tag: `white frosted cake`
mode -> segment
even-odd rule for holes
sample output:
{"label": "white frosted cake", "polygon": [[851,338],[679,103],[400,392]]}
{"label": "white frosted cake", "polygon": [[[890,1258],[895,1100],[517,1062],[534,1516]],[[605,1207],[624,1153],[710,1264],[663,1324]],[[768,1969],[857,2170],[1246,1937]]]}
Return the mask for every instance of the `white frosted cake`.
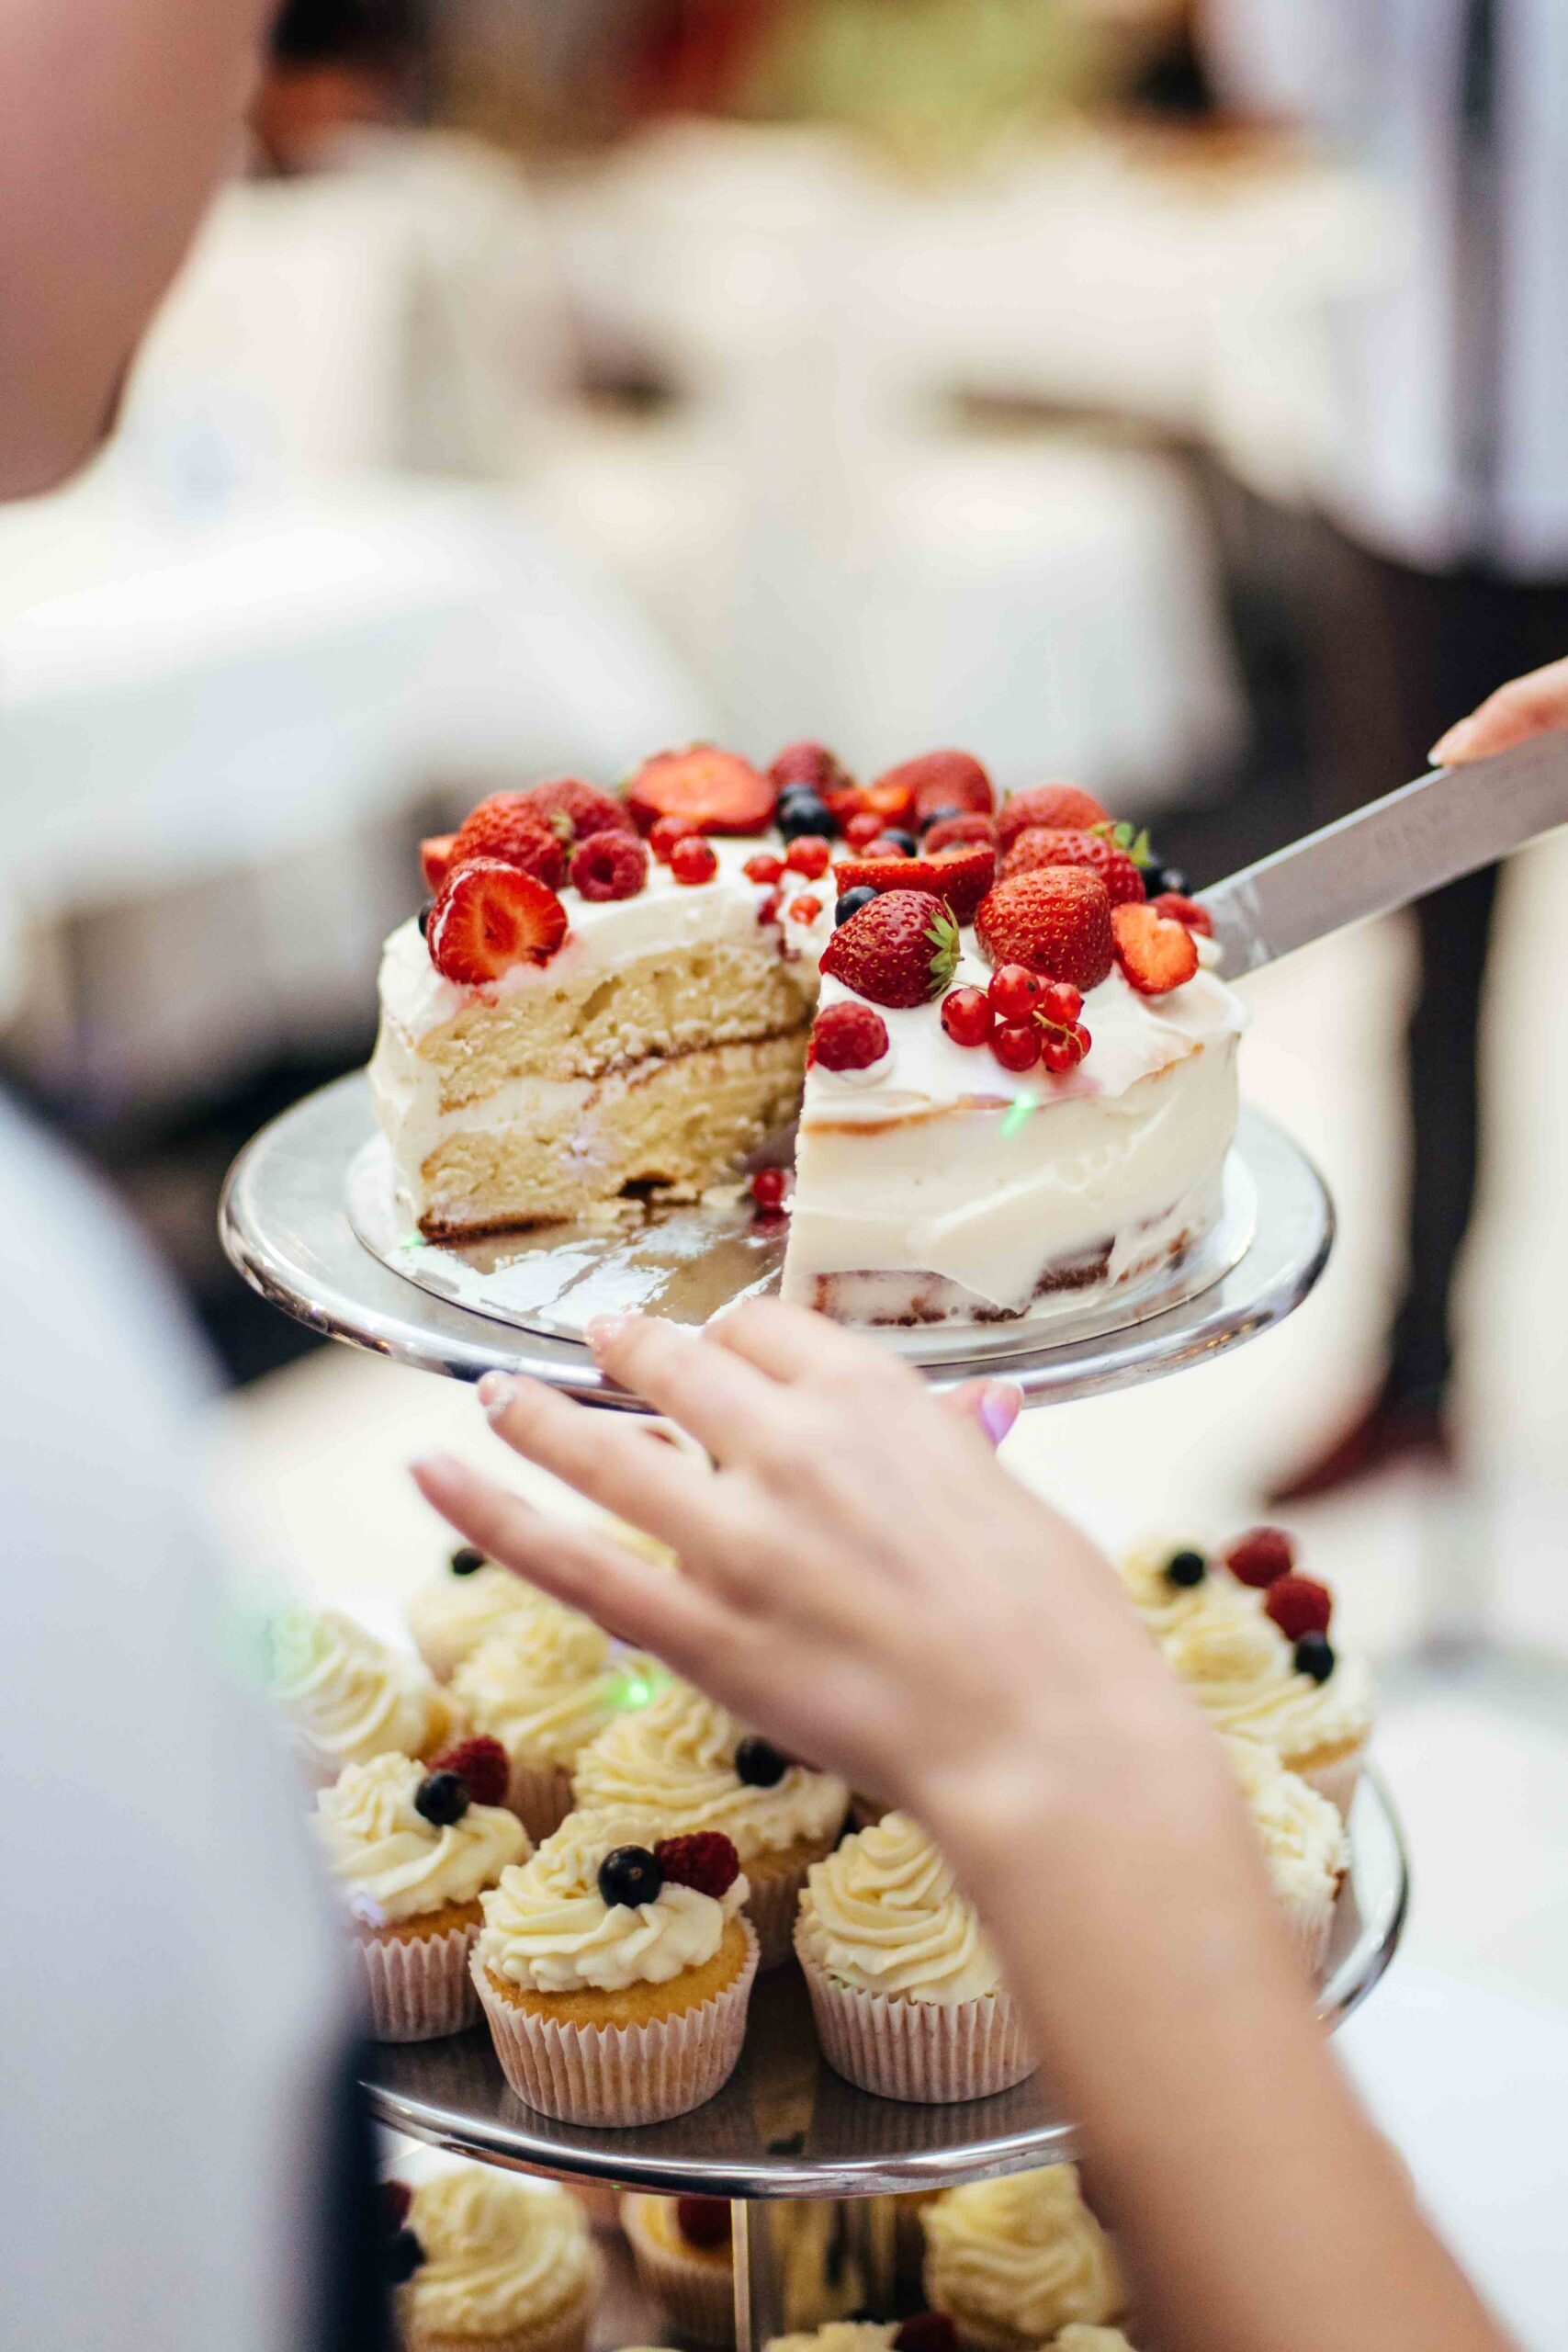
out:
{"label": "white frosted cake", "polygon": [[[1087,796],[1055,786],[1016,796],[995,813],[984,772],[965,753],[931,753],[858,791],[818,746],[794,746],[765,777],[735,756],[705,748],[649,762],[621,800],[572,782],[491,797],[455,836],[425,845],[434,903],[386,944],[372,1087],[403,1208],[427,1238],[451,1238],[570,1218],[624,1196],[687,1199],[736,1178],[741,1160],[799,1107],[799,1140],[784,1275],[784,1295],[847,1321],[896,1324],[1018,1317],[1141,1281],[1192,1246],[1214,1221],[1236,1112],[1237,1001],[1220,978],[1201,906],[1168,895],[1149,905],[1135,848]],[[776,1176],[755,1180],[759,1202],[773,1212],[784,1185]]]}

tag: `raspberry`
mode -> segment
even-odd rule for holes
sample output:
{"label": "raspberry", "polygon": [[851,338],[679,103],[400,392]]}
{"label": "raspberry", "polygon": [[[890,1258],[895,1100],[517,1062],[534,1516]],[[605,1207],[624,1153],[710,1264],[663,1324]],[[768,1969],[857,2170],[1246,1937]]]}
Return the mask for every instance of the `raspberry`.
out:
{"label": "raspberry", "polygon": [[458,1774],[467,1784],[471,1801],[481,1805],[503,1805],[511,1775],[506,1751],[500,1741],[490,1736],[478,1736],[457,1744],[436,1758],[430,1770]]}
{"label": "raspberry", "polygon": [[823,836],[807,834],[796,838],[791,842],[785,855],[785,866],[807,879],[819,879],[826,874],[831,858],[830,842]]}
{"label": "raspberry", "polygon": [[498,860],[533,875],[553,890],[560,888],[566,877],[567,855],[547,816],[527,794],[502,791],[491,796],[472,809],[454,839],[448,863],[448,873],[479,858]]}
{"label": "raspberry", "polygon": [[1109,813],[1094,797],[1076,786],[1065,784],[1046,784],[1015,792],[1005,800],[998,815],[998,836],[1005,850],[1025,828],[1039,827],[1087,829],[1109,821]]}
{"label": "raspberry", "polygon": [[458,985],[478,986],[494,979],[519,962],[546,963],[560,944],[567,932],[566,909],[551,888],[517,866],[493,858],[456,865],[433,906],[426,934],[431,961],[443,975]]}
{"label": "raspberry", "polygon": [[716,2198],[685,2196],[676,2199],[676,2223],[681,2235],[694,2247],[710,2250],[728,2243],[731,2236],[731,2213],[728,2200]]}
{"label": "raspberry", "polygon": [[[1103,883],[1097,875],[1073,868],[1049,867],[1034,870],[997,883],[981,903],[976,917],[976,934],[982,950],[994,967],[1018,962],[1044,976],[1064,980],[1087,992],[1108,978],[1113,959],[1112,910]],[[1122,908],[1118,914],[1146,911]]]}
{"label": "raspberry", "polygon": [[773,852],[759,852],[744,863],[743,871],[747,878],[757,884],[766,886],[779,882],[784,871],[784,861]]}
{"label": "raspberry", "polygon": [[848,818],[843,826],[844,838],[850,846],[856,849],[863,849],[882,836],[883,820],[873,812],[862,811]]}
{"label": "raspberry", "polygon": [[656,820],[649,830],[648,837],[649,846],[655,858],[661,864],[669,865],[675,844],[681,840],[696,836],[701,829],[689,818],[682,816],[667,816]]}
{"label": "raspberry", "polygon": [[1005,964],[993,973],[987,990],[988,999],[998,1017],[1006,1023],[1022,1023],[1032,1017],[1044,993],[1045,984],[1039,976],[1021,964]]}
{"label": "raspberry", "polygon": [[922,851],[928,855],[946,848],[976,843],[995,846],[997,838],[995,821],[988,816],[976,811],[950,816],[930,825],[922,834]]}
{"label": "raspberry", "polygon": [[1213,936],[1213,922],[1205,907],[1198,900],[1175,890],[1165,890],[1150,901],[1157,911],[1167,917],[1183,923],[1190,930],[1210,938]]}
{"label": "raspberry", "polygon": [[699,834],[678,840],[671,853],[670,869],[676,883],[687,886],[702,885],[712,880],[717,870],[716,855],[708,841]]}
{"label": "raspberry", "polygon": [[684,1885],[719,1900],[728,1892],[740,1872],[739,1855],[733,1841],[724,1833],[708,1831],[680,1835],[660,1841],[654,1850],[666,1882]]}
{"label": "raspberry", "polygon": [[995,1028],[990,1039],[991,1051],[1000,1066],[1013,1072],[1021,1072],[1036,1065],[1041,1058],[1042,1044],[1040,1032],[1032,1022],[1022,1023],[1008,1023]]}
{"label": "raspberry", "polygon": [[820,899],[808,893],[793,900],[786,910],[790,920],[806,926],[812,924],[818,920],[822,910]]}
{"label": "raspberry", "polygon": [[838,1003],[824,1009],[818,1015],[811,1033],[807,1059],[826,1069],[838,1071],[870,1068],[889,1051],[889,1035],[884,1020],[866,1004]]}
{"label": "raspberry", "polygon": [[871,1002],[903,1009],[928,1001],[946,991],[960,954],[958,927],[945,904],[924,890],[895,888],[885,890],[835,931],[821,959],[820,968]]}
{"label": "raspberry", "polygon": [[569,846],[604,831],[628,832],[636,830],[628,811],[618,798],[575,777],[549,779],[535,786],[527,797],[544,815],[558,837]]}
{"label": "raspberry", "polygon": [[1291,1572],[1293,1566],[1295,1547],[1292,1539],[1282,1529],[1261,1525],[1240,1535],[1224,1555],[1225,1564],[1234,1577],[1249,1588],[1263,1589]]}
{"label": "raspberry", "polygon": [[1333,1600],[1327,1589],[1316,1580],[1289,1572],[1269,1583],[1264,1604],[1266,1612],[1293,1644],[1306,1635],[1326,1634],[1332,1618]]}
{"label": "raspberry", "polygon": [[1017,835],[1002,860],[999,871],[1004,877],[1037,867],[1080,866],[1099,874],[1114,906],[1144,900],[1145,886],[1141,872],[1125,848],[1099,831],[1032,826]]}
{"label": "raspberry", "polygon": [[633,834],[606,831],[590,835],[573,852],[570,871],[570,881],[584,899],[592,901],[622,900],[637,895],[645,888],[649,867],[649,850]]}
{"label": "raspberry", "polygon": [[958,750],[942,750],[923,754],[886,771],[872,788],[873,792],[902,790],[909,793],[912,811],[918,821],[945,808],[989,815],[994,808],[994,792],[987,771],[973,755]]}
{"label": "raspberry", "polygon": [[1198,956],[1193,934],[1182,924],[1159,914],[1153,906],[1142,904],[1116,905],[1112,916],[1116,959],[1133,989],[1145,996],[1163,995],[1185,984],[1198,970]]}
{"label": "raspberry", "polygon": [[807,741],[790,744],[776,756],[767,771],[768,778],[778,793],[791,786],[806,786],[823,797],[829,793],[852,789],[852,780],[832,752],[818,742]]}
{"label": "raspberry", "polygon": [[995,1023],[995,1010],[987,993],[975,987],[965,986],[952,990],[942,1001],[941,1017],[943,1029],[955,1044],[966,1047],[976,1047],[987,1041]]}
{"label": "raspberry", "polygon": [[750,1188],[758,1210],[763,1215],[775,1216],[782,1211],[789,1188],[788,1172],[773,1166],[758,1170],[751,1177]]}

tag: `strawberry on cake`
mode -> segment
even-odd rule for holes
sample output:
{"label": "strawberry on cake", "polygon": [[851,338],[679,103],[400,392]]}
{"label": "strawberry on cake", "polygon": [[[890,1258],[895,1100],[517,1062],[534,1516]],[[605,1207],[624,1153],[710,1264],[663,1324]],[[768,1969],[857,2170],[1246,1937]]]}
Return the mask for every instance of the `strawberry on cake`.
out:
{"label": "strawberry on cake", "polygon": [[[1234,1132],[1239,1006],[1220,979],[1201,904],[1165,888],[1152,898],[1149,843],[1077,786],[1042,785],[996,806],[986,770],[965,752],[928,752],[858,787],[822,745],[793,744],[766,772],[708,745],[650,759],[618,797],[572,779],[490,797],[455,835],[424,844],[433,903],[387,943],[372,1088],[404,1204],[426,1236],[457,1236],[571,1217],[625,1193],[689,1199],[727,1180],[769,1128],[801,1110],[784,1293],[846,1321],[895,1324],[995,1320],[1041,1312],[1143,1280],[1192,1247],[1218,1215],[1222,1168]],[[757,1180],[759,1207],[776,1214],[785,1187],[773,1170]]]}

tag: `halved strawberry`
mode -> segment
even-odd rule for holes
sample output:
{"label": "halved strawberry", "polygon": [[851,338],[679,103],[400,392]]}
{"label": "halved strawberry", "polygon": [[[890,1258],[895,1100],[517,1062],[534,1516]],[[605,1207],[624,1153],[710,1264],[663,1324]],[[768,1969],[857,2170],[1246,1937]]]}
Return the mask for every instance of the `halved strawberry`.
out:
{"label": "halved strawberry", "polygon": [[1092,795],[1070,784],[1049,783],[1014,792],[1003,802],[998,816],[998,837],[1004,849],[1027,827],[1037,826],[1085,830],[1109,820],[1109,813]]}
{"label": "halved strawberry", "polygon": [[868,1001],[890,1008],[910,1008],[942,994],[951,980],[959,955],[959,931],[947,907],[925,890],[896,889],[884,890],[835,931],[820,961],[820,969]]}
{"label": "halved strawberry", "polygon": [[859,808],[861,811],[875,818],[881,825],[907,829],[914,820],[914,794],[911,786],[897,780],[897,771],[893,771],[887,777],[859,790]]}
{"label": "halved strawberry", "polygon": [[1102,880],[1084,869],[1053,866],[1034,869],[997,883],[977,910],[975,930],[981,949],[995,969],[1011,963],[1070,984],[1086,993],[1108,978],[1113,960],[1112,910]]}
{"label": "halved strawberry", "polygon": [[454,839],[447,871],[479,858],[499,859],[537,877],[553,890],[560,888],[567,876],[567,853],[547,813],[529,794],[505,790],[489,796],[469,813]]}
{"label": "halved strawberry", "polygon": [[940,820],[927,828],[921,838],[923,852],[928,854],[961,842],[986,842],[995,847],[997,840],[995,820],[978,812],[967,812],[955,816]]}
{"label": "halved strawberry", "polygon": [[986,769],[971,753],[956,750],[941,750],[923,754],[891,768],[879,777],[873,790],[894,787],[909,791],[916,822],[922,822],[942,809],[989,814],[995,806],[995,795]]}
{"label": "halved strawberry", "polygon": [[988,843],[964,843],[935,854],[852,856],[836,862],[834,872],[839,893],[864,885],[881,892],[891,889],[927,890],[947,901],[960,925],[971,924],[980,902],[995,879],[996,854]]}
{"label": "halved strawberry", "polygon": [[776,797],[773,784],[741,757],[710,745],[696,745],[685,751],[661,753],[644,763],[627,786],[626,806],[639,829],[646,832],[660,816],[685,817],[705,833],[745,834],[763,831],[772,818]]}
{"label": "halved strawberry", "polygon": [[452,847],[457,837],[454,832],[445,835],[427,837],[420,842],[420,860],[422,873],[426,888],[433,895],[439,891],[446,877],[450,865]]}
{"label": "halved strawberry", "polygon": [[521,868],[498,859],[479,859],[454,867],[430,914],[426,935],[432,961],[445,977],[464,987],[484,985],[521,962],[546,963],[560,944],[567,929],[567,911],[552,888]]}
{"label": "halved strawberry", "polygon": [[1141,873],[1126,849],[1104,833],[1078,829],[1031,826],[1017,835],[1003,856],[999,871],[1004,877],[1039,866],[1078,866],[1100,874],[1113,905],[1144,900],[1146,889]]}
{"label": "halved strawberry", "polygon": [[1151,902],[1159,912],[1184,924],[1190,930],[1211,939],[1213,935],[1213,922],[1208,910],[1199,900],[1181,893],[1167,891],[1159,894]]}
{"label": "halved strawberry", "polygon": [[1198,953],[1192,933],[1183,923],[1163,915],[1149,904],[1126,904],[1114,909],[1112,918],[1116,957],[1132,988],[1145,995],[1161,995],[1185,984],[1198,969]]}

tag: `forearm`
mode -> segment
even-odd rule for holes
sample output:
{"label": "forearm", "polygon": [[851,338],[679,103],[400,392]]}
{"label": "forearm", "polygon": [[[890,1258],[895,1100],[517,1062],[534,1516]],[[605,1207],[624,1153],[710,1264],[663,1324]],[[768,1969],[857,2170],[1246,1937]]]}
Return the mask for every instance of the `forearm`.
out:
{"label": "forearm", "polygon": [[0,80],[0,497],[48,489],[92,453],[107,424],[118,388],[145,325],[179,263],[237,137],[273,0],[0,0],[6,69]]}

